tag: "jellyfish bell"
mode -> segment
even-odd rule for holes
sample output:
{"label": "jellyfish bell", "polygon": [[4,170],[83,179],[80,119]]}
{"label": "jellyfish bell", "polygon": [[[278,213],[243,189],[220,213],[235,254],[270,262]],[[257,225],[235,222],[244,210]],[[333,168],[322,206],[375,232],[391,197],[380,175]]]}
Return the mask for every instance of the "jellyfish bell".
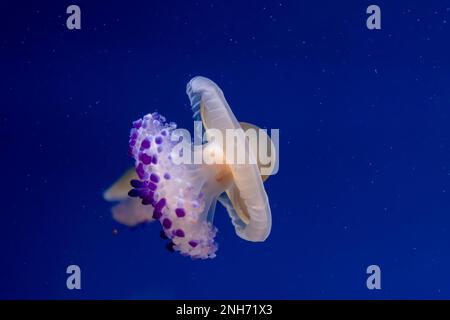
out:
{"label": "jellyfish bell", "polygon": [[[232,176],[232,183],[224,190],[228,196],[234,212],[228,211],[233,221],[237,235],[246,240],[253,241],[264,241],[269,235],[271,228],[271,213],[268,198],[265,191],[259,168],[256,161],[245,163],[240,163],[236,164],[231,161],[227,164]],[[241,125],[237,120],[225,98],[221,89],[212,80],[202,77],[195,77],[188,83],[186,91],[190,99],[192,108],[195,116],[199,113],[205,129],[213,128],[221,131],[225,137],[228,130],[244,130]],[[243,135],[236,135],[238,145],[240,144],[244,146],[244,150],[248,155],[250,159],[257,159],[257,155]],[[223,203],[227,200],[222,196],[221,201],[227,209],[231,209],[229,203]],[[255,127],[246,123],[244,128],[248,130]],[[235,213],[241,221],[237,221]],[[225,145],[223,149],[227,149]]]}
{"label": "jellyfish bell", "polygon": [[[184,255],[202,259],[215,257],[217,246],[214,240],[217,230],[213,224],[214,216],[217,200],[223,205],[230,216],[238,236],[249,241],[265,241],[271,231],[271,213],[268,198],[262,181],[270,174],[270,167],[276,160],[275,148],[267,134],[260,135],[253,142],[241,134],[236,135],[238,145],[242,145],[245,158],[251,160],[242,163],[229,160],[230,149],[228,144],[219,144],[213,138],[199,148],[192,147],[193,153],[206,152],[214,154],[214,158],[221,160],[213,163],[181,163],[176,161],[177,153],[173,152],[178,143],[170,138],[176,129],[176,124],[167,122],[163,116],[153,112],[134,122],[130,134],[129,153],[135,160],[135,173],[127,173],[105,192],[104,197],[108,200],[121,201],[113,210],[113,217],[120,222],[131,225],[146,221],[158,220],[161,224],[164,235],[170,242],[170,247]],[[221,132],[225,137],[228,130],[246,132],[250,129],[259,129],[255,126],[238,122],[219,87],[209,79],[201,77],[195,77],[188,83],[186,91],[190,99],[194,117],[201,119],[207,133],[211,129]],[[269,160],[269,173],[261,176],[260,169],[263,165],[257,151],[261,145],[267,145],[270,151]],[[131,182],[133,189],[123,187]],[[150,205],[154,210],[148,210]]]}
{"label": "jellyfish bell", "polygon": [[278,159],[277,158],[277,152],[276,147],[274,143],[267,133],[267,131],[260,128],[255,125],[245,122],[240,122],[240,126],[246,134],[250,130],[257,132],[256,139],[252,140],[251,138],[249,141],[249,145],[251,150],[256,157],[258,167],[260,171],[263,182],[265,182],[271,175],[276,173],[277,168],[276,168]]}

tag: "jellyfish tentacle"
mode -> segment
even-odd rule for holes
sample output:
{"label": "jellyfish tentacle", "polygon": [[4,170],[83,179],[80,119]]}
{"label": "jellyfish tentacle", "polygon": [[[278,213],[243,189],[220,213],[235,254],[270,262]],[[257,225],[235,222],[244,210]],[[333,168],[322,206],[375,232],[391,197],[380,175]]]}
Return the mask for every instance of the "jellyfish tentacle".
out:
{"label": "jellyfish tentacle", "polygon": [[[218,196],[225,191],[226,184],[222,181],[217,181],[215,176],[223,176],[223,166],[185,163],[175,163],[174,155],[172,151],[179,142],[173,142],[170,138],[171,133],[176,127],[167,125],[164,117],[154,113],[145,116],[137,127],[133,127],[130,136],[130,150],[135,162],[136,170],[139,180],[133,183],[134,188],[132,194],[142,199],[142,205],[153,205],[153,218],[161,223],[165,236],[173,243],[170,247],[184,255],[202,259],[215,257],[217,246],[214,240],[217,230],[212,223],[215,206]],[[203,152],[202,148],[194,150],[194,152]],[[168,175],[170,179],[165,179]],[[163,130],[166,134],[162,134]]]}

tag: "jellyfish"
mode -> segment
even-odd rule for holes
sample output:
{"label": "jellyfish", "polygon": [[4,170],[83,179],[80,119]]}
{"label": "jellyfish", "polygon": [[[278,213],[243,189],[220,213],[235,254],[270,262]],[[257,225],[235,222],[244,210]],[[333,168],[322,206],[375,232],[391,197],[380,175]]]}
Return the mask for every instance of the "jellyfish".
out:
{"label": "jellyfish", "polygon": [[[104,199],[111,201],[121,201],[112,210],[113,218],[119,222],[129,226],[156,221],[162,226],[161,237],[169,241],[166,247],[171,251],[177,251],[183,255],[196,259],[214,258],[218,247],[215,238],[217,230],[213,223],[217,202],[224,206],[239,237],[248,241],[261,242],[267,239],[271,230],[271,210],[263,182],[269,175],[261,176],[256,145],[241,137],[247,159],[254,160],[243,163],[226,162],[227,148],[211,138],[199,148],[192,148],[194,153],[208,151],[213,153],[217,161],[213,163],[181,163],[174,161],[182,156],[177,148],[181,142],[191,146],[191,142],[181,137],[174,139],[177,128],[175,123],[166,121],[164,115],[154,112],[133,122],[129,143],[129,154],[135,161],[134,169],[128,171],[104,193]],[[187,85],[186,91],[190,101],[194,119],[201,120],[206,132],[211,128],[225,135],[226,130],[246,130],[257,127],[247,123],[238,122],[225,98],[221,89],[212,80],[202,77],[194,77]],[[275,161],[276,155],[270,138],[266,135],[258,139],[265,139],[270,148],[271,164]]]}

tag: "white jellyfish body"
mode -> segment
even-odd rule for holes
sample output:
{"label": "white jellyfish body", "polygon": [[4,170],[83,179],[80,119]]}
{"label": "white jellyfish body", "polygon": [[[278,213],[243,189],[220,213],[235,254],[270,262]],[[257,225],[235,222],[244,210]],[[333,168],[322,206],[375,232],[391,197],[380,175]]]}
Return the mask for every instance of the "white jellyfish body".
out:
{"label": "white jellyfish body", "polygon": [[[207,164],[180,163],[174,160],[178,155],[173,151],[180,142],[170,138],[177,126],[173,123],[167,123],[163,116],[153,112],[134,122],[130,136],[129,153],[135,160],[136,179],[131,179],[132,190],[127,194],[133,199],[121,197],[125,201],[114,208],[116,220],[130,224],[149,220],[149,211],[152,219],[157,220],[162,224],[164,238],[170,239],[169,248],[194,258],[214,258],[217,246],[214,240],[217,230],[212,223],[217,200],[227,209],[238,236],[249,241],[263,241],[268,237],[271,227],[271,214],[268,200],[256,162],[241,164],[227,163]],[[228,129],[241,129],[240,125],[230,108],[218,86],[208,78],[196,77],[187,84],[187,93],[190,99],[194,116],[201,118],[206,129],[212,128],[224,132]],[[112,187],[105,194],[105,198],[118,201],[117,188]],[[245,138],[242,142],[249,157],[256,158]],[[226,151],[222,146],[215,151],[223,157]],[[215,147],[214,142],[208,142],[201,150],[208,147]],[[133,218],[126,218],[126,209]],[[154,208],[143,213],[142,208]],[[136,206],[136,199],[140,200],[141,206]],[[129,174],[125,179],[131,180]]]}
{"label": "white jellyfish body", "polygon": [[[255,160],[242,164],[237,164],[229,163],[228,165],[233,176],[232,184],[225,190],[233,207],[228,204],[223,196],[221,202],[227,209],[233,222],[237,221],[234,215],[236,213],[241,221],[234,224],[237,235],[246,240],[251,241],[264,241],[269,235],[271,228],[271,212],[266,192],[263,185],[258,166]],[[195,77],[187,84],[187,93],[190,99],[194,113],[199,112],[204,125],[206,129],[212,128],[222,131],[223,136],[226,136],[226,130],[230,129],[235,130],[241,129],[240,123],[238,122],[226,100],[221,89],[212,80],[202,77]],[[244,136],[236,136],[244,140],[236,144],[242,143],[246,151],[252,159],[258,157],[253,153],[248,142]],[[231,208],[235,211],[229,211]]]}

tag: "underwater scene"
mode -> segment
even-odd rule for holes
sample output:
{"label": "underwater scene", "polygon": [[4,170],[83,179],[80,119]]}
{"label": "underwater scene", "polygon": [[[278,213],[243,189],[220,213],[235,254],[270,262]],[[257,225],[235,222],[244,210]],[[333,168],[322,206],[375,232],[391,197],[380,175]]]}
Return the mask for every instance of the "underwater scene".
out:
{"label": "underwater scene", "polygon": [[0,299],[82,299],[166,300],[195,299],[450,299],[450,2],[446,1],[206,1],[19,1],[0,2],[0,117],[2,181]]}

